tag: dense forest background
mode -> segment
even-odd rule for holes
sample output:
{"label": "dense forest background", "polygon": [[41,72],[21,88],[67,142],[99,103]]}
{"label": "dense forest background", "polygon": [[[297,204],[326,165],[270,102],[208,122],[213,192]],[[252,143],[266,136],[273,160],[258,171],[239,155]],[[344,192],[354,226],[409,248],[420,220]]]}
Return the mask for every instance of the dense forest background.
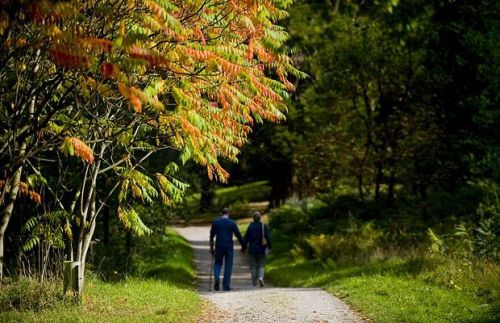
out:
{"label": "dense forest background", "polygon": [[500,40],[497,1],[341,1],[299,1],[291,8],[288,28],[291,35],[290,46],[297,49],[295,59],[300,69],[308,74],[309,78],[297,82],[297,90],[291,101],[286,123],[279,125],[264,125],[254,134],[253,144],[245,147],[242,160],[233,173],[233,180],[242,180],[247,176],[271,181],[273,205],[279,205],[290,196],[301,198],[317,194],[340,195],[348,187],[359,201],[374,201],[385,206],[409,197],[420,200],[424,213],[426,202],[439,192],[453,194],[484,181],[498,183],[500,174],[499,153],[499,80],[498,57]]}

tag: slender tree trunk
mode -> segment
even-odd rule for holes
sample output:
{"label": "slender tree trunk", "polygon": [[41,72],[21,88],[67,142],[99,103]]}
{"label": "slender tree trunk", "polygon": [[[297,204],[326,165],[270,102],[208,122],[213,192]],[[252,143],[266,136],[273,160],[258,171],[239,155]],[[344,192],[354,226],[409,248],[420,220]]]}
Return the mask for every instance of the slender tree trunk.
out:
{"label": "slender tree trunk", "polygon": [[381,197],[380,194],[381,184],[383,177],[383,168],[381,163],[377,161],[376,166],[377,170],[377,174],[375,184],[375,190],[374,195],[375,201],[379,202]]}
{"label": "slender tree trunk", "polygon": [[215,189],[213,183],[208,179],[204,179],[202,184],[201,187],[201,192],[200,203],[199,208],[201,212],[204,212],[208,210],[212,206],[214,197],[215,197]]}
{"label": "slender tree trunk", "polygon": [[334,13],[337,14],[339,10],[341,0],[336,0],[335,2],[334,9]]}
{"label": "slender tree trunk", "polygon": [[127,257],[130,257],[132,253],[132,235],[130,231],[127,231],[126,234],[126,239],[125,244]]}
{"label": "slender tree trunk", "polygon": [[388,188],[387,204],[389,204],[389,206],[392,202],[394,197],[395,183],[396,178],[395,177],[395,171],[393,170],[391,170],[391,174],[389,179]]}
{"label": "slender tree trunk", "polygon": [[361,172],[357,175],[358,185],[358,191],[359,197],[362,202],[364,202],[365,198],[364,196],[363,185],[363,176]]}
{"label": "slender tree trunk", "polygon": [[[5,233],[14,209],[15,202],[17,198],[17,194],[19,189],[19,185],[25,161],[21,161],[19,167],[14,172],[10,186],[10,191],[6,205],[0,219],[0,284],[3,277],[4,255],[4,247]],[[25,137],[21,142],[17,156],[23,158],[26,153],[27,144],[27,140]],[[28,112],[31,117],[34,117],[35,106],[36,102],[36,96],[33,96],[29,102]],[[36,64],[33,70],[36,74],[40,66]],[[5,189],[7,189],[8,182],[6,178]],[[37,59],[40,54],[39,50],[36,55]],[[16,142],[15,138],[13,142]]]}
{"label": "slender tree trunk", "polygon": [[[4,255],[5,232],[6,230],[13,212],[15,203],[16,200],[23,167],[21,165],[15,172],[10,184],[10,190],[6,206],[1,216],[0,223],[0,282],[3,277]],[[24,150],[26,148],[26,144],[24,142],[21,146],[21,150]],[[5,184],[7,186],[7,180]]]}
{"label": "slender tree trunk", "polygon": [[[78,286],[77,293],[81,296],[83,291],[85,276],[85,267],[87,255],[96,226],[97,212],[96,204],[97,194],[97,180],[101,164],[101,160],[99,159],[92,165],[87,166],[87,170],[90,170],[90,174],[86,174],[82,186],[81,192],[79,196],[80,202],[80,223],[75,261],[79,263]],[[107,146],[106,144],[102,144],[98,156],[102,156]]]}

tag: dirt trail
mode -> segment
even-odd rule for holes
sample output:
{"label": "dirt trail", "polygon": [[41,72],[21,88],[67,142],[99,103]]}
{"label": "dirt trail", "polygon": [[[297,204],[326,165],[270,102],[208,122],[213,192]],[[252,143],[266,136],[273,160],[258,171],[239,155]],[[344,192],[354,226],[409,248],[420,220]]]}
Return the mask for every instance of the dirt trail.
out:
{"label": "dirt trail", "polygon": [[234,256],[233,273],[231,282],[232,292],[221,292],[209,291],[209,281],[211,258],[209,251],[209,226],[192,226],[183,228],[179,227],[175,229],[192,244],[198,275],[198,290],[201,295],[212,302],[221,310],[229,314],[214,321],[217,322],[341,322],[363,322],[363,320],[342,301],[319,289],[311,288],[277,288],[266,284],[265,288],[252,287],[247,257],[241,254],[236,242]]}

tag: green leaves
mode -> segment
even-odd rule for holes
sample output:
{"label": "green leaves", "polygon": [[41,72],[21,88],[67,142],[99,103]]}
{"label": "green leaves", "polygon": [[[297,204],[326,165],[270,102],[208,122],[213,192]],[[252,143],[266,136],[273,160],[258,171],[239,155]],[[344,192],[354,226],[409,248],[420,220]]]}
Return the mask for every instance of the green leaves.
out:
{"label": "green leaves", "polygon": [[23,246],[23,251],[27,252],[31,250],[42,243],[48,246],[61,249],[65,247],[64,236],[64,229],[63,224],[69,219],[70,215],[63,211],[55,211],[51,212],[47,212],[41,216],[36,216],[31,218],[25,223],[24,228],[26,231],[30,232],[30,236]]}
{"label": "green leaves", "polygon": [[122,181],[121,190],[118,198],[119,202],[125,202],[130,193],[132,197],[149,204],[152,204],[155,198],[158,197],[158,192],[153,185],[153,180],[146,175],[136,170],[130,169],[122,169],[121,174]]}
{"label": "green leaves", "polygon": [[184,192],[189,186],[189,185],[178,180],[170,176],[168,177],[164,175],[157,173],[156,176],[157,182],[160,189],[160,195],[164,204],[169,205],[173,205],[182,201],[184,197]]}
{"label": "green leaves", "polygon": [[120,206],[118,209],[118,217],[125,227],[127,229],[131,230],[137,234],[137,235],[142,236],[146,234],[149,234],[153,231],[147,227],[143,222],[137,213],[133,208],[124,207]]}

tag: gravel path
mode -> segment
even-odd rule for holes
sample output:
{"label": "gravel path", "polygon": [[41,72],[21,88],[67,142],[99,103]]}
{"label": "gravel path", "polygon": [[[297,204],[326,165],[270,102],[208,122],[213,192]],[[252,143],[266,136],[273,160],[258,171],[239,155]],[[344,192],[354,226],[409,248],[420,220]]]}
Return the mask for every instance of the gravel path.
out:
{"label": "gravel path", "polygon": [[342,322],[364,322],[361,318],[351,310],[345,303],[320,289],[308,288],[276,288],[266,284],[266,288],[256,288],[251,285],[250,272],[247,259],[235,245],[233,272],[231,283],[232,291],[228,292],[221,292],[209,291],[209,281],[211,258],[209,251],[209,226],[194,226],[175,229],[186,238],[193,246],[195,260],[198,273],[198,290],[201,295],[215,304],[221,310],[228,314],[214,321],[219,322]]}

